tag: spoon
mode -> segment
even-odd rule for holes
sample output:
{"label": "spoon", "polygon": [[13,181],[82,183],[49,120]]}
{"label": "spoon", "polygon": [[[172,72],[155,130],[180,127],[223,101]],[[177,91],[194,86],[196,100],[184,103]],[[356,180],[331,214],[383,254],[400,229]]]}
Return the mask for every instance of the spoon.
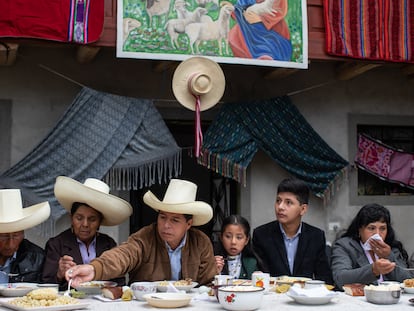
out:
{"label": "spoon", "polygon": [[70,291],[72,280],[71,278],[68,283],[68,288],[64,293],[63,295],[66,296],[70,297],[71,296]]}

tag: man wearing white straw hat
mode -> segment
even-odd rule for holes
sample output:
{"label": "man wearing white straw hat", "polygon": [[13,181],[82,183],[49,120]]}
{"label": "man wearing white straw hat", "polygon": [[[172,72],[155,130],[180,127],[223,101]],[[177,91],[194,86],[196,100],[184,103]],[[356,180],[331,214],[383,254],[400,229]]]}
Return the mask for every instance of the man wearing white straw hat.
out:
{"label": "man wearing white straw hat", "polygon": [[40,282],[43,263],[44,261],[44,253],[43,249],[26,239],[24,235],[24,230],[34,227],[47,219],[50,214],[50,207],[48,202],[44,202],[24,208],[23,207],[20,189],[2,189],[0,192],[0,283],[29,282],[37,283]]}
{"label": "man wearing white straw hat", "polygon": [[[112,248],[117,245],[113,238],[106,234],[99,232],[100,225],[113,226],[120,224],[130,217],[132,213],[132,207],[130,203],[120,198],[109,193],[110,191],[109,186],[101,180],[94,178],[87,178],[83,184],[71,178],[64,176],[57,176],[54,188],[55,195],[60,204],[70,213],[71,223],[71,227],[58,235],[48,240],[45,247],[46,255],[45,263],[42,277],[42,281],[46,283],[58,283],[61,290],[63,290],[68,286],[65,277],[65,271],[78,264],[88,263],[107,250]],[[125,285],[125,279],[123,275],[122,278],[112,279],[120,285]]]}
{"label": "man wearing white straw hat", "polygon": [[144,202],[158,212],[157,222],[147,226],[132,234],[125,243],[104,253],[88,265],[74,266],[66,272],[66,280],[72,279],[73,286],[86,281],[114,278],[129,273],[129,282],[191,279],[201,284],[206,284],[212,281],[217,270],[211,241],[204,233],[192,226],[204,225],[210,221],[213,214],[211,206],[207,203],[195,200],[197,187],[193,182],[177,179],[172,179],[169,184],[163,200],[158,200],[150,190],[144,196]]}

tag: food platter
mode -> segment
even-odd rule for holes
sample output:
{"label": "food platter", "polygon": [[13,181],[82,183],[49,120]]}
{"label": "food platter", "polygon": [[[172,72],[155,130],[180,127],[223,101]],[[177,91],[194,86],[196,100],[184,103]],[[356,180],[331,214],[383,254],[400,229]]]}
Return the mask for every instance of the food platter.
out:
{"label": "food platter", "polygon": [[146,294],[142,297],[147,301],[147,303],[154,307],[161,308],[174,308],[183,307],[189,304],[192,298],[192,296],[188,294],[180,293],[155,293],[151,294]]}
{"label": "food platter", "polygon": [[37,288],[37,284],[35,283],[7,283],[5,284],[0,284],[0,296],[9,297],[17,297],[26,295],[26,294],[32,290]]}
{"label": "food platter", "polygon": [[303,284],[307,281],[311,280],[310,278],[304,277],[298,277],[284,276],[280,276],[275,278],[275,283],[280,284],[289,284],[291,285],[295,283],[303,283]]}
{"label": "food platter", "polygon": [[86,282],[82,283],[75,287],[76,290],[84,293],[90,295],[96,295],[101,293],[101,289],[104,287],[113,287],[117,286],[117,282],[107,281],[89,281],[91,282]]}
{"label": "food platter", "polygon": [[285,294],[296,302],[300,304],[307,305],[321,305],[330,303],[332,300],[334,298],[338,295],[333,293],[331,295],[315,297],[304,296],[300,295],[294,295],[288,292]]}
{"label": "food platter", "polygon": [[1,305],[10,309],[18,311],[51,311],[70,310],[86,309],[90,304],[88,303],[68,304],[66,305],[46,306],[25,308],[26,307],[19,306],[9,303],[9,301],[0,301],[0,305]]}
{"label": "food platter", "polygon": [[196,282],[191,282],[191,284],[187,285],[177,285],[176,281],[159,281],[161,282],[157,282],[157,290],[160,292],[167,292],[168,288],[168,283],[171,282],[176,289],[188,292],[189,291],[193,288],[197,286],[199,284]]}

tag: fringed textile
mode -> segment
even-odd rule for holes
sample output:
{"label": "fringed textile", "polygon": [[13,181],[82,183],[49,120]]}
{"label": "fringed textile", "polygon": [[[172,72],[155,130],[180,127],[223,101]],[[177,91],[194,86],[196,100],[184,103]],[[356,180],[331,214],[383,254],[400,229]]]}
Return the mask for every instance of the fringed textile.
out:
{"label": "fringed textile", "polygon": [[367,0],[324,0],[325,29],[326,39],[326,50],[328,54],[339,56],[343,56],[361,59],[393,61],[394,62],[414,62],[414,0],[381,0],[377,1]]}
{"label": "fringed textile", "polygon": [[394,183],[397,183],[404,187],[414,189],[414,154],[402,151],[387,145],[365,134],[358,134],[358,151],[354,161],[358,167],[376,176],[381,179]]}
{"label": "fringed textile", "polygon": [[62,175],[70,177],[82,182],[89,177],[104,179],[112,190],[123,190],[138,189],[156,182],[160,183],[180,174],[181,170],[181,151],[159,113],[150,100],[131,98],[99,92],[88,88],[83,88],[55,127],[44,140],[23,159],[0,176],[0,186],[4,188],[20,188],[26,205],[49,201],[52,209],[50,219],[41,225],[41,232],[47,236],[53,235],[55,222],[67,212],[55,200],[53,189],[56,177]]}
{"label": "fringed textile", "polygon": [[223,105],[216,118],[205,134],[201,156],[198,160],[199,163],[220,174],[246,184],[245,171],[259,147],[280,165],[295,176],[305,181],[315,195],[322,197],[329,195],[330,187],[338,177],[343,176],[347,166],[348,162],[341,157],[317,134],[306,120],[291,102],[289,98],[285,96],[271,99],[228,104]]}

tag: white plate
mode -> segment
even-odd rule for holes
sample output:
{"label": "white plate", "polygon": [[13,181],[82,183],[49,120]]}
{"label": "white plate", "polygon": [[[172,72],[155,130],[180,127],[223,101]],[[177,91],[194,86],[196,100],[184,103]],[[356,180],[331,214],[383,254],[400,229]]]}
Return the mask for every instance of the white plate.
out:
{"label": "white plate", "polygon": [[[182,290],[187,292],[191,290],[193,288],[199,284],[196,282],[192,282],[192,284],[191,285],[187,285],[183,286],[174,285],[175,284],[173,283],[177,281],[169,281],[175,286],[174,287],[178,289],[178,290]],[[163,285],[164,282],[168,282],[166,281],[159,281],[161,282],[157,282],[157,290],[160,292],[166,292],[168,288],[168,285]]]}
{"label": "white plate", "polygon": [[161,308],[176,308],[186,306],[191,302],[192,296],[188,294],[180,293],[154,293],[152,294],[145,294],[143,297],[151,306]]}
{"label": "white plate", "polygon": [[401,283],[400,286],[403,290],[404,293],[414,294],[414,287],[405,287],[404,283]]}
{"label": "white plate", "polygon": [[85,282],[80,284],[76,287],[74,288],[78,291],[86,293],[84,294],[92,295],[96,295],[101,293],[101,289],[104,287],[113,287],[117,286],[117,282],[105,281],[91,281],[89,282]]}
{"label": "white plate", "polygon": [[74,310],[87,308],[89,305],[89,303],[80,303],[76,304],[60,305],[44,307],[34,307],[26,308],[19,306],[18,306],[11,304],[7,301],[0,301],[0,305],[1,305],[10,309],[16,310],[19,311],[51,311],[70,310]]}
{"label": "white plate", "polygon": [[302,283],[303,283],[312,279],[305,277],[301,277],[283,276],[279,276],[275,278],[274,277],[274,282],[278,283],[279,284],[292,284],[297,282]]}
{"label": "white plate", "polygon": [[33,290],[37,288],[37,284],[35,283],[11,283],[7,284],[0,284],[0,294],[1,296],[10,297],[17,297],[26,295],[28,293]]}
{"label": "white plate", "polygon": [[309,305],[321,305],[326,304],[331,302],[331,300],[337,296],[337,294],[333,294],[328,296],[317,297],[297,296],[293,295],[289,293],[286,293],[288,297],[292,298],[294,301],[300,304]]}

